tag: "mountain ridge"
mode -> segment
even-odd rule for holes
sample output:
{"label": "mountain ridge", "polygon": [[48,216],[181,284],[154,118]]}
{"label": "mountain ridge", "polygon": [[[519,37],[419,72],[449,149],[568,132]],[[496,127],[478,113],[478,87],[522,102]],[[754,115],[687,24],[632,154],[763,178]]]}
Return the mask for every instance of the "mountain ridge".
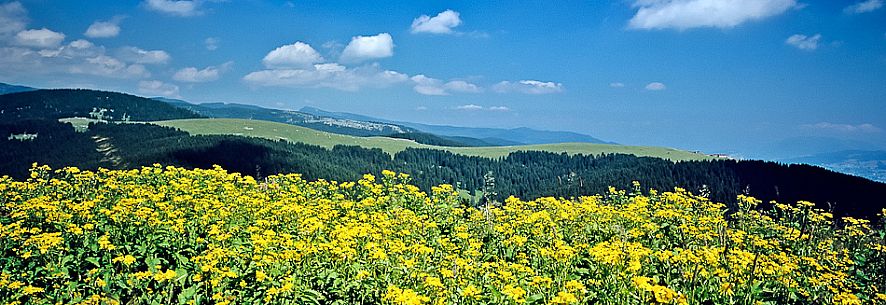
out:
{"label": "mountain ridge", "polygon": [[383,122],[398,124],[417,129],[423,132],[447,136],[462,136],[483,139],[497,139],[524,144],[548,144],[568,142],[581,142],[601,144],[619,144],[614,142],[605,141],[591,136],[575,132],[539,130],[526,127],[510,128],[467,127],[457,126],[428,124],[384,119],[363,115],[345,112],[333,112],[314,107],[306,106],[298,110],[302,112],[325,116]]}

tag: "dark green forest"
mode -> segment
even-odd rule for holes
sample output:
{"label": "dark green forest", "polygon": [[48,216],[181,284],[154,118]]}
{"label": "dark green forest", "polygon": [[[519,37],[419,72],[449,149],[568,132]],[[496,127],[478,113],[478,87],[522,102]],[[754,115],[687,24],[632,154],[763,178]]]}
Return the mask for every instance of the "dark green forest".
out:
{"label": "dark green forest", "polygon": [[23,120],[54,120],[73,117],[99,118],[94,114],[101,113],[101,119],[111,121],[121,121],[125,119],[133,121],[149,121],[203,117],[193,112],[185,109],[178,108],[168,104],[137,96],[121,93],[79,89],[50,89],[15,93],[0,95],[0,122],[7,123]]}
{"label": "dark green forest", "polygon": [[469,190],[484,189],[484,175],[490,173],[495,179],[494,189],[498,202],[510,195],[526,198],[549,196],[571,197],[606,193],[608,186],[629,189],[633,180],[639,181],[645,189],[671,190],[675,187],[683,187],[695,193],[709,193],[711,198],[727,204],[733,202],[738,194],[747,193],[767,202],[773,200],[792,203],[801,200],[811,201],[840,215],[872,216],[885,206],[886,184],[805,165],[784,165],[770,162],[721,160],[713,161],[671,162],[663,159],[619,154],[595,156],[558,154],[542,152],[517,152],[497,160],[459,155],[439,150],[409,149],[391,156],[378,149],[369,149],[353,146],[337,146],[330,150],[317,146],[234,136],[192,136],[179,130],[147,124],[92,124],[86,132],[78,133],[69,125],[51,121],[32,120],[0,124],[1,134],[39,133],[35,140],[0,139],[0,173],[20,179],[27,177],[31,163],[47,164],[53,167],[76,166],[86,169],[104,168],[134,168],[158,163],[177,166],[206,168],[216,164],[232,171],[262,177],[277,173],[301,173],[306,179],[355,180],[365,173],[377,173],[387,169],[410,174],[418,186],[426,190],[437,184],[448,183]]}

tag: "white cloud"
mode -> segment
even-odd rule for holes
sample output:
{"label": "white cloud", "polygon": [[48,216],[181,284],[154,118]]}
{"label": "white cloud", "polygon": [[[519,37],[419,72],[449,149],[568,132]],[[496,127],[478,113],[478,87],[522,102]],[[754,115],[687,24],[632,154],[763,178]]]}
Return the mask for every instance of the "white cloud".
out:
{"label": "white cloud", "polygon": [[72,65],[69,70],[70,73],[77,74],[84,74],[108,77],[117,78],[137,78],[148,77],[151,75],[144,66],[139,64],[133,64],[129,65],[115,58],[104,55],[100,55],[95,57],[87,58],[84,63]]}
{"label": "white cloud", "polygon": [[504,93],[514,92],[528,94],[544,94],[559,93],[563,91],[563,85],[559,83],[549,82],[545,82],[534,80],[522,80],[515,82],[503,81],[493,85],[492,89],[497,92]]}
{"label": "white cloud", "polygon": [[83,39],[75,40],[63,45],[65,35],[47,29],[33,30],[25,30],[27,23],[26,11],[19,2],[11,2],[0,5],[0,75],[35,76],[46,76],[55,79],[71,75],[77,75],[79,82],[82,75],[121,79],[144,78],[150,77],[150,73],[143,65],[136,63],[129,63],[116,57],[108,55],[104,47]]}
{"label": "white cloud", "polygon": [[810,37],[805,35],[800,34],[796,34],[789,37],[785,42],[787,44],[795,47],[801,50],[805,50],[810,51],[818,49],[818,44],[821,38],[821,34],[816,34]]}
{"label": "white cloud", "polygon": [[179,97],[179,87],[173,84],[169,84],[158,80],[150,80],[148,81],[140,81],[138,85],[138,91],[143,94],[166,97],[172,97],[174,98]]}
{"label": "white cloud", "polygon": [[372,59],[386,58],[393,56],[393,51],[394,45],[391,35],[387,33],[381,33],[374,36],[354,36],[342,52],[340,60],[347,63],[354,63]]}
{"label": "white cloud", "polygon": [[443,87],[443,83],[438,79],[430,78],[423,75],[417,75],[410,78],[416,85],[412,88],[418,93],[424,95],[434,95],[438,96],[449,95]]}
{"label": "white cloud", "polygon": [[632,6],[639,9],[629,22],[628,27],[635,29],[675,29],[682,30],[700,27],[732,28],[748,21],[758,20],[781,14],[790,9],[798,6],[797,0],[636,0]]}
{"label": "white cloud", "polygon": [[451,81],[444,84],[444,88],[448,91],[452,92],[471,93],[479,93],[483,91],[483,89],[476,85],[465,81],[459,80],[454,80],[456,81]]}
{"label": "white cloud", "polygon": [[103,38],[116,37],[120,31],[119,22],[122,18],[115,18],[109,21],[96,21],[91,24],[84,34],[86,36],[92,38]]}
{"label": "white cloud", "polygon": [[664,90],[667,88],[666,85],[660,82],[654,82],[647,84],[645,87],[646,90],[655,91],[659,91]]}
{"label": "white cloud", "polygon": [[334,63],[317,64],[310,68],[296,69],[275,69],[263,70],[250,73],[243,78],[246,83],[256,86],[272,86],[302,88],[329,88],[346,91],[357,91],[366,87],[381,88],[409,81],[409,77],[402,73],[382,69],[376,64],[366,65],[354,68],[350,68]]}
{"label": "white cloud", "polygon": [[869,123],[860,124],[856,125],[848,124],[841,124],[826,122],[821,122],[813,124],[807,124],[801,125],[802,128],[809,129],[830,131],[845,132],[850,133],[855,132],[874,133],[883,131],[878,127]]}
{"label": "white cloud", "polygon": [[314,49],[309,45],[300,41],[292,44],[279,47],[273,50],[266,55],[262,61],[265,66],[269,68],[298,68],[309,67],[316,63],[320,63],[324,61],[323,57]]}
{"label": "white cloud", "polygon": [[454,109],[458,110],[475,112],[473,111],[484,111],[482,110],[493,112],[509,112],[511,108],[504,106],[496,106],[484,107],[479,105],[473,104],[468,104],[464,105],[456,106]]}
{"label": "white cloud", "polygon": [[848,14],[858,14],[863,13],[870,12],[874,11],[883,7],[883,0],[866,0],[868,1],[863,1],[849,6],[844,9],[844,12]]}
{"label": "white cloud", "polygon": [[468,104],[466,105],[457,106],[456,108],[457,110],[474,111],[482,110],[485,109],[481,106],[473,104]]}
{"label": "white cloud", "polygon": [[80,39],[54,49],[44,49],[36,51],[29,48],[15,47],[0,47],[0,74],[8,73],[18,75],[49,75],[55,77],[66,74],[83,75],[91,75],[110,78],[140,78],[151,76],[144,66],[139,64],[128,64],[116,58],[106,55],[104,47],[95,45],[89,41]]}
{"label": "white cloud", "polygon": [[204,40],[204,44],[207,50],[212,51],[217,50],[220,42],[220,39],[213,37],[209,37]]}
{"label": "white cloud", "polygon": [[17,33],[25,29],[27,22],[27,12],[20,2],[16,1],[0,4],[0,38]]}
{"label": "white cloud", "polygon": [[150,10],[173,16],[179,16],[183,17],[192,16],[199,14],[199,2],[195,0],[191,1],[183,0],[146,0],[144,3],[146,7]]}
{"label": "white cloud", "polygon": [[171,56],[166,52],[162,50],[145,50],[135,47],[124,47],[118,50],[117,55],[119,58],[128,62],[143,64],[165,64],[170,60]]}
{"label": "white cloud", "polygon": [[625,87],[625,84],[620,82],[613,82],[609,84],[609,87],[614,88],[621,88]]}
{"label": "white cloud", "polygon": [[457,80],[444,83],[444,82],[438,79],[428,77],[420,74],[421,75],[416,75],[410,78],[415,84],[413,88],[416,92],[425,95],[435,95],[440,96],[449,95],[452,93],[477,93],[482,92],[482,88],[474,84],[461,80]]}
{"label": "white cloud", "polygon": [[417,111],[424,111],[428,110],[428,107],[424,106],[419,106],[414,109]]}
{"label": "white cloud", "polygon": [[451,34],[455,32],[452,29],[458,26],[462,23],[458,12],[451,10],[446,10],[433,17],[427,15],[423,15],[413,20],[411,27],[411,33]]}
{"label": "white cloud", "polygon": [[218,79],[222,73],[229,69],[233,62],[229,61],[219,66],[210,66],[203,69],[199,69],[195,67],[189,67],[178,70],[173,76],[173,79],[179,81],[184,82],[197,83],[214,81]]}
{"label": "white cloud", "polygon": [[51,48],[58,47],[60,43],[64,40],[65,36],[63,33],[60,33],[44,28],[38,30],[32,29],[18,32],[15,36],[15,41],[18,45],[39,48]]}

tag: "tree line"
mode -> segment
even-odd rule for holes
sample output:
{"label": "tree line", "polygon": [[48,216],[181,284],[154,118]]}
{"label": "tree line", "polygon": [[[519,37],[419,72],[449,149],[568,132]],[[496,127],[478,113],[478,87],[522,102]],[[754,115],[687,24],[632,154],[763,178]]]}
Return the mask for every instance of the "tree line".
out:
{"label": "tree line", "polygon": [[[459,155],[444,151],[427,149],[407,149],[392,156],[378,149],[370,149],[354,146],[338,146],[328,149],[313,145],[227,135],[192,136],[180,130],[148,124],[91,124],[86,132],[77,132],[69,125],[52,121],[31,120],[0,124],[0,136],[25,132],[39,134],[33,141],[0,137],[0,173],[21,179],[27,177],[31,163],[36,162],[54,167],[77,166],[85,169],[106,168],[135,168],[156,163],[194,168],[206,168],[216,164],[235,172],[261,177],[279,173],[301,173],[305,178],[346,181],[359,179],[364,173],[377,173],[387,169],[410,174],[415,184],[425,190],[435,185],[446,183],[471,191],[488,188],[486,180],[490,174],[494,177],[494,200],[501,201],[511,195],[526,199],[547,196],[572,197],[605,193],[609,186],[630,190],[633,181],[639,181],[644,189],[652,188],[665,191],[680,187],[710,196],[714,200],[730,204],[739,193],[751,195],[766,202],[773,200],[785,203],[809,200],[840,215],[873,216],[886,206],[886,184],[806,165],[785,165],[771,162],[726,160],[673,162],[658,158],[618,154],[607,154],[594,156],[561,154],[533,151],[515,152],[498,159]],[[98,150],[100,140],[104,149]]]}

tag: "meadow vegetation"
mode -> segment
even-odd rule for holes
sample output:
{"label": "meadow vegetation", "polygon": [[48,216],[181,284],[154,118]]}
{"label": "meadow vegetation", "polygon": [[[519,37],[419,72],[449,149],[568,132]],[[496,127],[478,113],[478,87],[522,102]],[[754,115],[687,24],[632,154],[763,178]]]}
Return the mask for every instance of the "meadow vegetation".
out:
{"label": "meadow vegetation", "polygon": [[355,182],[307,181],[295,174],[269,176],[260,181],[219,168],[194,170],[156,165],[139,169],[84,171],[72,167],[55,170],[36,164],[26,182],[0,177],[0,303],[7,304],[487,304],[886,304],[886,247],[883,220],[839,219],[809,203],[774,204],[772,209],[758,210],[759,200],[739,195],[737,210],[728,214],[725,206],[679,188],[669,192],[642,189],[638,183],[629,190],[610,189],[606,194],[570,199],[546,197],[528,201],[512,197],[499,205],[464,206],[451,185],[440,185],[425,193],[411,184],[409,175],[385,171],[378,177],[368,174]]}

